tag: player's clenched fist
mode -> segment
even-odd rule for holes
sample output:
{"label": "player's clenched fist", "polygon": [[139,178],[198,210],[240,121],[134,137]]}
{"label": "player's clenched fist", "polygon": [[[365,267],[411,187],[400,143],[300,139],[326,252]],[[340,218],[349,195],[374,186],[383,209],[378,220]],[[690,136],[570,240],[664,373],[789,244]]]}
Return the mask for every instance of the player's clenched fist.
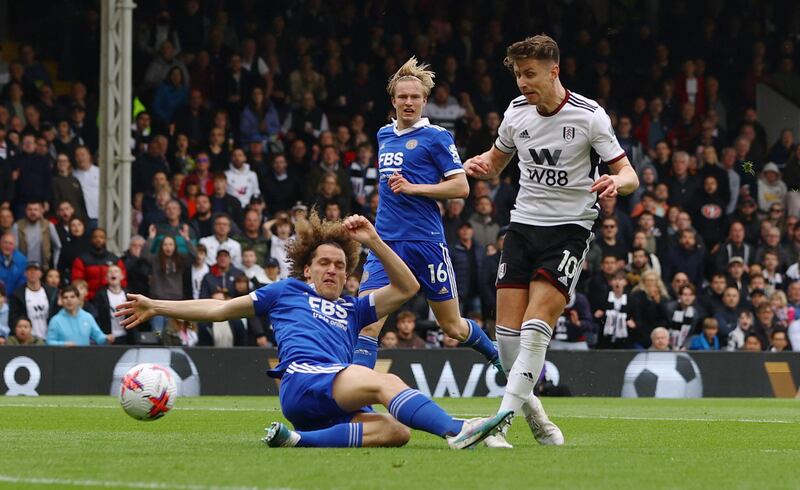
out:
{"label": "player's clenched fist", "polygon": [[464,170],[469,177],[480,179],[489,175],[490,165],[487,159],[482,155],[478,155],[467,160],[464,164]]}
{"label": "player's clenched fist", "polygon": [[348,217],[343,221],[343,225],[351,238],[364,245],[368,245],[368,243],[378,239],[378,235],[372,223],[366,218],[360,215],[354,215],[349,217]]}

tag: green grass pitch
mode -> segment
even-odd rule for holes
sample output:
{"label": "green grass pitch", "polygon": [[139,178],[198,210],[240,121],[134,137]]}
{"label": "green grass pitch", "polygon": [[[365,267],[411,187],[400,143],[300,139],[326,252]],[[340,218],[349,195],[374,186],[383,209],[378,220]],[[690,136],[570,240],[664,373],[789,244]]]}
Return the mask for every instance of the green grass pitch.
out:
{"label": "green grass pitch", "polygon": [[[281,418],[276,397],[207,397],[178,399],[176,408],[161,420],[144,424],[127,417],[112,397],[41,397],[37,398],[0,398],[0,446],[5,457],[0,472],[0,488],[131,488],[191,490],[276,489],[482,489],[486,490],[544,488],[700,488],[707,490],[745,488],[800,488],[800,400],[750,399],[711,399],[677,400],[580,398],[544,399],[545,407],[564,432],[567,443],[562,447],[537,446],[522,418],[515,419],[509,438],[515,450],[490,450],[484,447],[469,451],[452,451],[437,437],[415,431],[407,447],[394,449],[269,449],[258,442],[267,423]],[[469,417],[495,412],[498,399],[440,399],[441,404],[454,415]]]}

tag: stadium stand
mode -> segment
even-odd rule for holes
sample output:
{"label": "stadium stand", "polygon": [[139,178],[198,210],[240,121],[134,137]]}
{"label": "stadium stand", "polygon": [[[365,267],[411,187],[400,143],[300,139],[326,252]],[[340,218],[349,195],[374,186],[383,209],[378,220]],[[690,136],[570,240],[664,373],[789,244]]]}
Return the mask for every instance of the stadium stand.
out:
{"label": "stadium stand", "polygon": [[[586,257],[577,294],[560,319],[554,335],[558,348],[650,348],[653,329],[666,327],[671,349],[742,349],[747,336],[757,335],[765,351],[800,347],[800,147],[791,128],[769,136],[759,117],[755,94],[758,84],[768,84],[797,103],[800,84],[800,4],[781,2],[656,2],[656,12],[618,5],[603,13],[584,2],[495,2],[237,1],[188,1],[140,2],[135,10],[134,67],[135,104],[132,224],[138,235],[122,258],[105,249],[105,235],[96,231],[99,193],[97,114],[100,38],[95,2],[76,2],[76,8],[36,8],[42,2],[10,2],[10,39],[0,42],[0,286],[0,344],[15,333],[1,321],[25,316],[40,322],[41,312],[19,310],[45,304],[45,317],[56,314],[43,287],[77,285],[86,309],[99,318],[105,334],[121,335],[105,311],[119,299],[108,287],[108,265],[118,264],[126,291],[175,297],[234,296],[287,275],[283,245],[291,239],[293,222],[314,206],[331,219],[357,212],[373,218],[377,210],[376,131],[392,117],[385,82],[410,55],[431,64],[437,83],[424,115],[453,132],[462,161],[492,144],[508,101],[519,95],[512,76],[502,65],[506,47],[513,41],[545,31],[561,44],[561,78],[566,88],[592,99],[605,108],[642,185],[634,195],[601,201],[596,240]],[[513,161],[498,179],[472,183],[468,200],[441,205],[452,257],[459,257],[456,273],[461,304],[491,333],[494,327],[494,283],[503,236],[518,187],[519,171]],[[420,297],[405,307],[416,320],[416,340],[388,321],[384,344],[437,348],[447,344]],[[271,338],[268,319],[239,323],[224,344],[267,346]],[[159,320],[151,326],[172,342],[197,342],[185,326]],[[127,341],[155,342],[160,337],[145,335]],[[214,335],[200,335],[200,344],[214,345]],[[45,219],[29,209],[42,202]],[[358,290],[357,276],[348,282],[348,292]]]}

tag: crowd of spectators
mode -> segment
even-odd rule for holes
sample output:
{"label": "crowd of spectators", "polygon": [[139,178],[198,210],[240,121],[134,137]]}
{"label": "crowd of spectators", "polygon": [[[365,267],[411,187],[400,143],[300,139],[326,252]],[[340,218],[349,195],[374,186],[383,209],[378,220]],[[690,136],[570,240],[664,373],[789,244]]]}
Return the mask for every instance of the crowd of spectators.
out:
{"label": "crowd of spectators", "polygon": [[[185,2],[144,2],[135,9],[132,195],[134,237],[121,257],[107,249],[105,231],[97,226],[101,191],[97,127],[99,15],[93,6],[79,8],[65,37],[72,51],[34,36],[0,66],[0,343],[82,344],[160,342],[188,345],[269,345],[272,340],[268,318],[195,325],[156,317],[143,332],[126,332],[111,313],[129,291],[165,299],[234,297],[289,275],[284,246],[292,237],[294,224],[314,207],[329,220],[359,212],[373,219],[378,208],[375,131],[392,117],[384,82],[411,55],[431,64],[438,76],[424,116],[453,133],[463,161],[492,145],[507,104],[517,94],[513,78],[501,65],[506,45],[533,33],[548,32],[561,44],[560,78],[567,88],[594,99],[609,112],[616,134],[640,178],[641,186],[631,197],[603,199],[594,242],[584,260],[579,289],[555,327],[552,349],[604,348],[738,350],[783,350],[800,346],[800,150],[790,129],[769,141],[755,106],[755,85],[768,82],[788,95],[800,85],[800,6],[774,2],[688,7],[685,2],[660,2],[651,22],[619,5],[603,24],[585,2],[429,2],[343,1]],[[520,176],[515,161],[494,181],[471,182],[470,198],[442,202],[442,215],[463,313],[493,329],[496,271]],[[454,347],[456,342],[441,334],[421,296],[388,322],[382,340],[383,347]],[[74,80],[68,93],[58,95],[36,49],[59,61],[58,70]],[[347,280],[347,293],[355,294],[359,284],[358,274]]]}

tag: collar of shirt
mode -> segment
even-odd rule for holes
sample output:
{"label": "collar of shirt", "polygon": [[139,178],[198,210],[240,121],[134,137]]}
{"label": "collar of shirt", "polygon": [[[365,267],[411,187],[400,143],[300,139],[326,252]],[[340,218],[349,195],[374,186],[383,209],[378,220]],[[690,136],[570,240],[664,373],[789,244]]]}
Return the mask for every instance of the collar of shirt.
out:
{"label": "collar of shirt", "polygon": [[396,135],[399,136],[409,133],[417,129],[430,125],[429,119],[424,117],[418,120],[415,124],[408,128],[401,130],[398,129],[397,124],[397,119],[392,119],[393,129]]}

